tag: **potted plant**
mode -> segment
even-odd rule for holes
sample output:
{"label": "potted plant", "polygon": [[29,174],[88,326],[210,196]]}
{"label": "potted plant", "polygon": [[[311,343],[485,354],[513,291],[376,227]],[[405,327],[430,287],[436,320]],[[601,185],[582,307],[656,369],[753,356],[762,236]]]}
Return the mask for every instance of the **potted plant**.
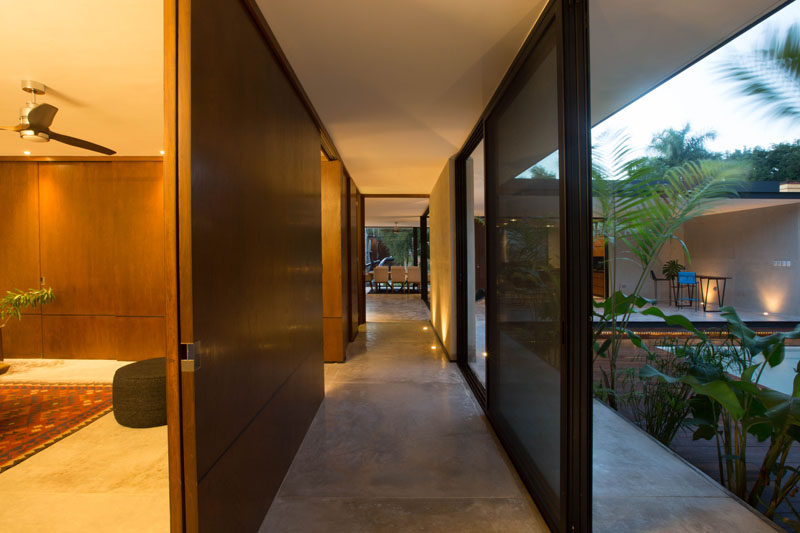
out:
{"label": "potted plant", "polygon": [[21,321],[23,309],[33,307],[51,302],[54,298],[53,290],[49,287],[36,289],[7,291],[5,296],[0,299],[0,375],[8,371],[9,365],[3,362],[3,348],[2,335],[3,329],[12,318],[16,318]]}
{"label": "potted plant", "polygon": [[680,264],[677,260],[673,259],[668,261],[663,265],[662,269],[662,273],[667,280],[674,281],[678,277],[678,273],[684,270],[686,266]]}

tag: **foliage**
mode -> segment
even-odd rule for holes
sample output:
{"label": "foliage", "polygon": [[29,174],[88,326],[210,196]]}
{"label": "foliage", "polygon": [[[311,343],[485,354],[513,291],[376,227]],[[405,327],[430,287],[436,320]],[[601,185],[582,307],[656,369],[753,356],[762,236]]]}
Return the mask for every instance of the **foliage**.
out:
{"label": "foliage", "polygon": [[654,135],[649,148],[657,154],[655,163],[662,173],[670,168],[676,167],[688,162],[713,159],[719,159],[718,155],[708,150],[705,145],[708,140],[716,139],[716,133],[712,131],[696,135],[690,135],[691,127],[688,123],[679,131],[672,128],[666,129]]}
{"label": "foliage", "polygon": [[[666,446],[670,444],[683,424],[691,408],[690,400],[693,394],[691,386],[678,382],[667,382],[654,377],[641,378],[631,371],[625,377],[624,387],[630,391],[622,397],[622,403],[630,412],[635,423]],[[650,348],[645,351],[647,364],[662,373],[673,375],[685,373],[694,362],[697,356],[690,340],[680,341],[676,339],[662,339],[656,342],[656,349]]]}
{"label": "foliage", "polygon": [[33,307],[53,301],[54,297],[52,288],[31,289],[24,291],[18,289],[13,291],[7,291],[5,296],[0,299],[0,328],[4,327],[11,318],[21,319],[23,309]]}
{"label": "foliage", "polygon": [[398,228],[398,232],[395,233],[393,228],[370,228],[370,232],[376,236],[386,247],[390,255],[394,257],[394,264],[399,265],[403,265],[406,260],[409,264],[413,262],[413,243],[412,238],[413,232],[413,228]]}
{"label": "foliage", "polygon": [[558,369],[560,365],[558,346],[560,331],[555,325],[559,319],[560,293],[560,281],[559,266],[556,259],[551,256],[551,243],[550,234],[555,230],[557,221],[544,217],[539,218],[527,217],[509,220],[503,227],[505,233],[506,251],[506,260],[500,263],[497,280],[499,292],[524,303],[529,308],[531,320],[527,324],[527,342],[536,344],[535,351],[542,359]]}
{"label": "foliage", "polygon": [[[693,418],[686,422],[695,427],[694,439],[716,439],[720,480],[729,490],[755,507],[761,508],[767,517],[773,518],[777,508],[795,489],[800,478],[800,469],[786,463],[791,445],[800,438],[800,372],[795,378],[792,396],[757,385],[765,368],[778,366],[784,361],[786,339],[800,339],[800,325],[791,332],[760,336],[746,326],[732,307],[724,307],[721,313],[727,322],[728,336],[722,344],[715,344],[706,336],[692,327],[694,342],[690,345],[695,352],[702,350],[704,357],[694,359],[685,372],[672,375],[646,364],[639,373],[643,379],[656,378],[666,383],[690,385],[696,396],[691,401]],[[769,440],[769,447],[759,470],[759,476],[751,486],[747,487],[746,468],[749,435],[761,442]],[[736,378],[727,372],[734,372],[742,377]]]}
{"label": "foliage", "polygon": [[762,43],[761,47],[745,57],[738,56],[722,66],[723,77],[735,83],[740,93],[750,97],[761,106],[770,116],[796,121],[800,120],[800,106],[798,98],[800,94],[800,25],[794,24],[783,34],[777,34]]}
{"label": "foliage", "polygon": [[683,271],[685,269],[685,265],[682,264],[676,260],[672,259],[667,261],[662,267],[662,274],[669,280],[673,280],[677,278],[679,272]]}
{"label": "foliage", "polygon": [[746,148],[725,154],[725,158],[732,161],[745,161],[752,167],[747,179],[754,181],[788,181],[797,180],[800,175],[800,140],[792,143],[779,143],[768,149],[757,147],[750,149]]}
{"label": "foliage", "polygon": [[603,344],[596,344],[601,350],[595,350],[595,357],[608,357],[610,370],[604,371],[602,387],[610,407],[617,408],[617,361],[622,341],[631,335],[627,327],[632,314],[649,303],[639,296],[650,270],[666,244],[673,240],[678,241],[689,261],[689,252],[684,242],[676,236],[677,230],[690,219],[703,213],[709,206],[711,199],[735,195],[743,179],[744,171],[742,166],[723,161],[689,161],[662,173],[645,158],[630,159],[627,139],[623,138],[612,146],[608,158],[601,157],[593,160],[593,193],[601,215],[598,230],[611,250],[609,277],[610,287],[617,287],[617,264],[621,261],[632,261],[642,270],[630,294],[615,292],[595,310],[595,339],[599,338],[598,328],[611,333]]}

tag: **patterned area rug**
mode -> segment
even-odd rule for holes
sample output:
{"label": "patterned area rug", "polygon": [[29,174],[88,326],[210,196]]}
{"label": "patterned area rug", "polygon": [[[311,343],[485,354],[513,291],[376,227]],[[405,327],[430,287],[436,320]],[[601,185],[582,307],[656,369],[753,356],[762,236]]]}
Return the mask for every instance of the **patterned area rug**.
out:
{"label": "patterned area rug", "polygon": [[0,383],[0,472],[4,471],[92,422],[112,409],[112,384],[38,383]]}

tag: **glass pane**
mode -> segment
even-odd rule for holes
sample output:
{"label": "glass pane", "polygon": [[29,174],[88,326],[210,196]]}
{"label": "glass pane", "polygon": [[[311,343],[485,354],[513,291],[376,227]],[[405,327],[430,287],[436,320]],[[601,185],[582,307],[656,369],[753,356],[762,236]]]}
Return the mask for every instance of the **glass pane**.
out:
{"label": "glass pane", "polygon": [[484,177],[484,145],[482,140],[472,152],[466,162],[466,187],[467,219],[466,223],[467,239],[467,340],[467,362],[482,384],[486,385],[486,294],[487,288],[486,265],[486,231]]}
{"label": "glass pane", "polygon": [[558,85],[557,52],[553,29],[545,34],[486,123],[486,155],[491,207],[493,273],[491,300],[489,364],[489,407],[521,453],[523,465],[529,465],[525,472],[538,487],[538,493],[551,512],[558,512],[561,454],[561,370],[560,221]]}

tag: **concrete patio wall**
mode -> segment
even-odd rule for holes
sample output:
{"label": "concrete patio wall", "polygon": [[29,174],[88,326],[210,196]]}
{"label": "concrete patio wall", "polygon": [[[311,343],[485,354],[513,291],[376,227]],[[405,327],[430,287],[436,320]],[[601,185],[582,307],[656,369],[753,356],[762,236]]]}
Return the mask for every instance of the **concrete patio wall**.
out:
{"label": "concrete patio wall", "polygon": [[[792,315],[800,315],[800,205],[784,205],[697,217],[685,225],[686,241],[692,256],[694,270],[702,274],[731,276],[727,288],[725,303],[743,311],[764,312]],[[774,261],[791,261],[790,266],[775,266]]]}
{"label": "concrete patio wall", "polygon": [[[615,266],[613,253],[609,252],[608,269],[616,268],[616,278],[615,289],[620,290],[625,293],[631,293],[635,288],[637,282],[642,272],[641,268],[635,257],[625,245],[620,243],[618,257]],[[687,263],[683,249],[677,241],[671,240],[663,248],[657,260],[653,262],[651,268],[659,278],[663,276],[661,272],[663,264],[670,259],[675,259],[683,264]],[[655,298],[655,287],[648,273],[647,278],[642,287],[641,295],[646,298]],[[658,299],[661,305],[668,303],[668,291],[666,283],[659,283],[658,292]],[[675,235],[682,240],[685,236],[682,228]],[[612,278],[609,283],[614,283]]]}

